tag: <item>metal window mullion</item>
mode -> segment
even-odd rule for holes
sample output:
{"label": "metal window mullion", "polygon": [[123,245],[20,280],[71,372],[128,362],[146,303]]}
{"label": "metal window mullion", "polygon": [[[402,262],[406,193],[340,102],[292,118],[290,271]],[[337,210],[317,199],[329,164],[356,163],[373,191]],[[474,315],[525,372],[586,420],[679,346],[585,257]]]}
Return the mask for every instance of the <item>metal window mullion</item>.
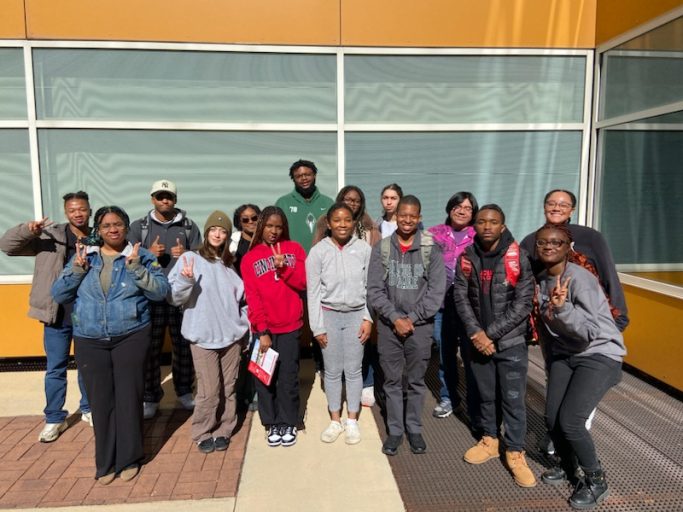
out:
{"label": "metal window mullion", "polygon": [[345,92],[344,53],[343,49],[339,49],[336,56],[337,70],[337,162],[337,177],[338,191],[345,185]]}
{"label": "metal window mullion", "polygon": [[586,55],[584,85],[584,96],[583,123],[581,145],[581,151],[579,177],[579,195],[578,222],[582,224],[586,224],[590,190],[589,179],[590,173],[589,169],[590,163],[592,102],[593,94],[592,86],[593,82],[593,53]]}
{"label": "metal window mullion", "polygon": [[34,88],[34,79],[32,55],[32,49],[28,44],[23,47],[24,58],[26,94],[28,123],[29,145],[31,170],[34,210],[35,219],[39,219],[43,217],[43,211],[40,168],[38,146],[38,142]]}
{"label": "metal window mullion", "polygon": [[346,131],[359,132],[466,132],[489,131],[584,131],[586,123],[582,123],[466,123],[346,123],[344,127]]}
{"label": "metal window mullion", "polygon": [[600,148],[598,146],[598,131],[596,127],[596,123],[602,103],[601,92],[601,75],[600,58],[596,54],[596,58],[593,64],[593,86],[592,88],[593,100],[591,112],[590,145],[590,169],[587,186],[588,190],[586,218],[585,221],[588,226],[595,227],[596,223],[596,212],[599,206],[596,188],[599,182],[599,176],[601,176],[601,166],[598,159],[601,154]]}
{"label": "metal window mullion", "polygon": [[595,124],[598,129],[606,128],[647,118],[655,117],[683,110],[683,100],[634,112],[602,120],[600,121],[596,119]]}
{"label": "metal window mullion", "polygon": [[329,132],[337,130],[337,125],[333,123],[229,123],[158,121],[153,122],[127,121],[113,121],[63,120],[42,120],[37,122],[37,128],[68,129],[100,129],[123,130],[159,130],[182,131],[235,131],[286,132],[290,131],[299,132]]}
{"label": "metal window mullion", "polygon": [[605,42],[596,47],[596,51],[599,53],[603,53],[610,49],[620,45],[628,41],[646,33],[667,23],[674,20],[679,17],[683,16],[683,6],[680,6],[662,15],[652,19]]}

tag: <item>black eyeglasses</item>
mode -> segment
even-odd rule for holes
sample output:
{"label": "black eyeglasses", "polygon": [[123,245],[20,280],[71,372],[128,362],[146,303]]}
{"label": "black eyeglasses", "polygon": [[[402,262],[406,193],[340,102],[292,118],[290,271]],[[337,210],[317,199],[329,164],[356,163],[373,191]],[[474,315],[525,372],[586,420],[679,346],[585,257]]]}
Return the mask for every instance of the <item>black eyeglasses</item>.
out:
{"label": "black eyeglasses", "polygon": [[549,245],[554,248],[558,248],[560,247],[564,244],[569,242],[565,240],[555,239],[546,240],[544,239],[538,239],[535,243],[536,247],[542,248],[548,245]]}
{"label": "black eyeglasses", "polygon": [[249,217],[241,217],[240,219],[242,223],[255,222],[259,221],[258,220],[258,216],[256,215]]}

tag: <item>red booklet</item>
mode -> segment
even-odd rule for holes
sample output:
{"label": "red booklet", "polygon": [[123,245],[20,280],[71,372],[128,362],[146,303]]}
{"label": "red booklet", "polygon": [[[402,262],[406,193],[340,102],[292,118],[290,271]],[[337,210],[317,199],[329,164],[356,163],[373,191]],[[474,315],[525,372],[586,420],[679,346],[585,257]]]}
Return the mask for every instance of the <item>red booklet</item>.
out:
{"label": "red booklet", "polygon": [[276,364],[279,354],[274,350],[270,348],[262,354],[260,351],[260,340],[256,339],[248,365],[248,370],[262,382],[267,386],[270,385],[275,369]]}

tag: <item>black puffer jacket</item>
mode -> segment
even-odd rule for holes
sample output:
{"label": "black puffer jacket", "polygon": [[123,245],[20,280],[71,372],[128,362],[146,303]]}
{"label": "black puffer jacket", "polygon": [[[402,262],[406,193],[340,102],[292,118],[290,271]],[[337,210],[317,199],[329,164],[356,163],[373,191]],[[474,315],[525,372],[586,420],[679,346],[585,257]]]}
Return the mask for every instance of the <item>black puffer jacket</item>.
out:
{"label": "black puffer jacket", "polygon": [[[504,231],[500,241],[502,245],[499,258],[495,264],[491,286],[492,307],[495,320],[487,326],[481,326],[480,285],[481,260],[474,245],[468,247],[458,260],[454,286],[454,299],[456,308],[469,337],[482,329],[495,344],[497,350],[503,350],[525,342],[527,337],[529,315],[531,311],[535,287],[535,283],[528,257],[524,251],[520,249],[519,261],[520,271],[516,285],[512,286],[507,279],[504,260],[505,253],[514,240],[510,232]],[[468,258],[471,263],[471,271],[468,278],[463,270],[462,257]],[[475,244],[479,243],[475,236]]]}

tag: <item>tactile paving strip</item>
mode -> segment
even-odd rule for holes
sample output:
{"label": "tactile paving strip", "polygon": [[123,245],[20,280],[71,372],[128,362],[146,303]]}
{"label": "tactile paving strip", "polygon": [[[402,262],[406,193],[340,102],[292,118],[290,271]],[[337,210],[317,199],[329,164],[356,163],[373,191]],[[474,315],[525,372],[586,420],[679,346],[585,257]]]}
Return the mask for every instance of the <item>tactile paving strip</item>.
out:
{"label": "tactile paving strip", "polygon": [[[611,390],[601,402],[592,431],[610,485],[610,498],[599,507],[600,511],[629,512],[643,511],[662,512],[683,511],[683,403],[629,374],[624,373],[621,383]],[[465,463],[461,457],[474,442],[466,425],[465,416],[451,416],[445,419],[434,418],[431,413],[435,405],[439,385],[437,375],[438,360],[435,354],[429,366],[426,380],[430,391],[423,412],[423,433],[429,449],[425,455],[413,455],[405,441],[396,457],[388,457],[407,511],[541,511],[545,512],[570,510],[567,500],[571,492],[568,486],[556,488],[539,482],[535,488],[525,489],[516,486],[501,460],[492,460],[478,467]],[[545,434],[543,417],[545,377],[539,348],[531,348],[527,395],[528,429],[526,441],[527,459],[531,468],[538,477],[547,466],[547,462],[536,447]],[[373,411],[382,436],[386,436],[381,412],[376,406]],[[460,391],[464,394],[464,378],[461,366]]]}

